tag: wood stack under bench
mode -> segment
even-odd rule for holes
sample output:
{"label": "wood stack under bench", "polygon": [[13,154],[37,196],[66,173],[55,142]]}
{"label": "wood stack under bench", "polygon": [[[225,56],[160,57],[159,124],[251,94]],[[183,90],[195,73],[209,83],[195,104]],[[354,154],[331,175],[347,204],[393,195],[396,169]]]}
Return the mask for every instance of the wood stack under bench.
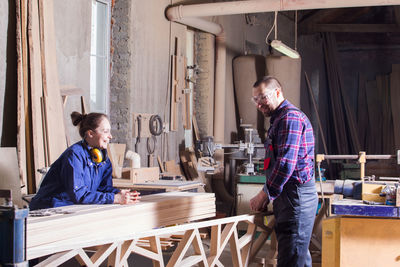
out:
{"label": "wood stack under bench", "polygon": [[71,244],[72,247],[75,242],[80,242],[94,238],[111,239],[116,236],[120,236],[132,234],[160,227],[203,219],[215,217],[215,195],[211,193],[170,192],[158,194],[143,196],[140,202],[132,205],[118,205],[114,204],[106,205],[75,205],[56,208],[59,214],[43,217],[28,217],[27,228],[27,254],[28,259],[39,257],[43,255],[47,255],[49,251],[42,251],[41,246],[50,247],[63,247],[63,244]]}

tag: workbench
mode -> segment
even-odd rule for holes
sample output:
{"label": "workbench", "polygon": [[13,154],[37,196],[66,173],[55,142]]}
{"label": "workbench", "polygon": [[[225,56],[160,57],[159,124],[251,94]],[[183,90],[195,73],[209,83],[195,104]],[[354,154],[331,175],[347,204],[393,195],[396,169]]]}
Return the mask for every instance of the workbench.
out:
{"label": "workbench", "polygon": [[400,266],[400,226],[399,207],[380,205],[369,205],[363,204],[361,200],[345,199],[332,203],[332,213],[337,215],[323,220],[322,253],[322,265],[328,267],[335,266]]}
{"label": "workbench", "polygon": [[[72,258],[76,258],[82,265],[91,266],[99,266],[102,262],[107,261],[107,266],[128,266],[127,259],[132,252],[151,259],[155,266],[165,266],[160,243],[161,237],[170,234],[184,232],[182,240],[180,241],[166,266],[190,266],[198,264],[205,266],[223,266],[219,259],[225,247],[229,244],[234,266],[247,266],[251,255],[250,251],[256,230],[253,215],[246,215],[217,219],[210,219],[215,217],[215,196],[211,193],[170,192],[144,196],[139,203],[132,205],[75,205],[58,208],[56,214],[46,217],[28,217],[27,226],[27,260],[49,255],[47,259],[41,262],[36,266],[58,266]],[[199,229],[211,226],[211,247],[207,253],[202,244]],[[248,225],[246,234],[239,238],[237,226],[240,221]],[[149,245],[143,249],[140,242],[145,237]],[[185,255],[192,245],[194,249],[194,255]],[[193,222],[200,219],[208,219],[207,221]],[[178,223],[182,225],[162,227]],[[87,249],[95,252],[88,255]]]}

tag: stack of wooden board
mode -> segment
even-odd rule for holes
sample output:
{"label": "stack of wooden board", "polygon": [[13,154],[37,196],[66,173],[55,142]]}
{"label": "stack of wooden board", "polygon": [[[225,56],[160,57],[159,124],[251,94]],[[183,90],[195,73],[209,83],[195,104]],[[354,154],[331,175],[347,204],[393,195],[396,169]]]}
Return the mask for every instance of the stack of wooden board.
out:
{"label": "stack of wooden board", "polygon": [[342,78],[341,70],[339,66],[337,47],[335,35],[327,32],[324,36],[324,49],[328,81],[328,88],[331,104],[331,113],[333,117],[334,135],[336,142],[336,150],[334,153],[342,154],[357,153],[361,150],[358,135],[355,123],[353,111],[350,106],[348,98],[346,94]]}
{"label": "stack of wooden board", "polygon": [[48,217],[28,217],[27,230],[27,250],[33,249],[40,250],[40,246],[54,245],[56,248],[62,244],[71,244],[88,240],[95,239],[110,240],[111,243],[116,237],[120,237],[128,236],[143,231],[174,224],[215,217],[215,195],[210,193],[170,192],[166,193],[143,196],[140,202],[133,205],[75,205],[62,207],[57,209],[59,213]]}
{"label": "stack of wooden board", "polygon": [[[30,1],[24,0],[16,0],[17,20],[17,47],[18,79],[17,102],[17,142],[18,160],[22,182],[21,185],[27,185],[28,193],[35,193],[42,176],[36,170],[51,165],[67,147],[65,128],[63,122],[64,118],[56,58],[56,42],[53,7],[53,1],[35,0]],[[27,192],[25,187],[22,192]]]}

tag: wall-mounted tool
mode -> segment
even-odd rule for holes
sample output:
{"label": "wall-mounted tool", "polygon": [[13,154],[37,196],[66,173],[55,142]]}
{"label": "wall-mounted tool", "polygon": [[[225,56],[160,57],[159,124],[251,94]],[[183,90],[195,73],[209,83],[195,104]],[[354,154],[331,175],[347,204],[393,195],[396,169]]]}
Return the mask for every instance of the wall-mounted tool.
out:
{"label": "wall-mounted tool", "polygon": [[142,127],[142,116],[139,114],[137,117],[137,134],[135,146],[135,151],[138,152],[138,144],[140,143]]}
{"label": "wall-mounted tool", "polygon": [[150,133],[154,136],[158,136],[162,133],[163,129],[163,123],[161,117],[158,115],[152,115],[150,118],[149,123],[149,127]]}

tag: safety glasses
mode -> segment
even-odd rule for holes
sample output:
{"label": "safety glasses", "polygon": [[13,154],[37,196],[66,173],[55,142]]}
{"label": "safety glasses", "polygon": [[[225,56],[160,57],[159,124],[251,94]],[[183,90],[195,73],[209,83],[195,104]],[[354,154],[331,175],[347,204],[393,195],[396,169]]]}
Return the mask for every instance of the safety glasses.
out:
{"label": "safety glasses", "polygon": [[272,97],[275,92],[276,89],[272,89],[274,90],[268,93],[262,94],[257,95],[259,96],[255,96],[251,97],[251,101],[256,105],[258,105],[262,103],[266,103],[269,99],[270,101]]}

